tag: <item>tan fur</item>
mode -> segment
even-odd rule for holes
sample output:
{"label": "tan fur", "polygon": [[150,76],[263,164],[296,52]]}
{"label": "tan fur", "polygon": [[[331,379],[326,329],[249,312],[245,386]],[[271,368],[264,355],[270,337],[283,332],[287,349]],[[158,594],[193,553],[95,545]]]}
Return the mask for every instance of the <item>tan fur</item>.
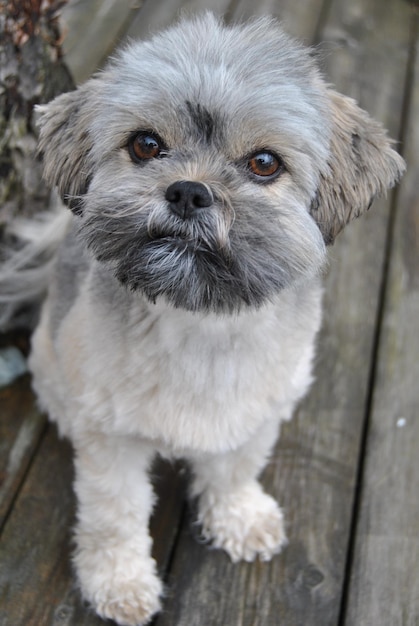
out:
{"label": "tan fur", "polygon": [[[58,97],[50,104],[38,107],[40,130],[40,139],[38,149],[44,160],[44,178],[52,186],[56,185],[61,196],[64,200],[84,193],[88,179],[93,167],[91,155],[92,139],[88,131],[88,126],[94,115],[90,94],[92,85],[96,81],[91,81],[76,91],[63,94]],[[62,132],[44,133],[43,129],[49,125]],[[90,106],[85,105],[89,100]]]}
{"label": "tan fur", "polygon": [[330,145],[331,155],[329,162],[329,172],[322,174],[316,197],[313,202],[311,211],[327,243],[331,243],[348,222],[359,216],[368,209],[375,197],[385,194],[387,189],[392,187],[396,184],[404,170],[404,161],[391,147],[392,143],[382,125],[373,119],[364,111],[359,108],[354,100],[329,89],[332,120],[332,132]]}

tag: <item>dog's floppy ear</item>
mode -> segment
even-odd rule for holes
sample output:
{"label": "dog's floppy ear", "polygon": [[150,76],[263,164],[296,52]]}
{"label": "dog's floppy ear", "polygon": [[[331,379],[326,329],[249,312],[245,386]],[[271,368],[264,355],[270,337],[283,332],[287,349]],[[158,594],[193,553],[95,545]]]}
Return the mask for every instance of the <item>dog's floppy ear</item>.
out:
{"label": "dog's floppy ear", "polygon": [[87,190],[92,170],[91,148],[92,144],[88,129],[89,119],[94,108],[89,102],[91,92],[90,81],[74,91],[62,94],[49,103],[37,107],[39,132],[39,152],[44,162],[44,178],[50,186],[57,186],[63,200],[76,214],[81,214],[81,197]]}
{"label": "dog's floppy ear", "polygon": [[391,141],[387,136],[384,128],[364,111],[358,107],[355,101],[329,89],[332,117],[331,156],[329,162],[329,171],[321,177],[319,187],[311,206],[311,213],[318,225],[327,244],[332,243],[337,235],[349,221],[358,216],[370,207],[374,197],[385,193],[387,189],[395,185],[405,170],[404,161],[396,151],[391,148]]}

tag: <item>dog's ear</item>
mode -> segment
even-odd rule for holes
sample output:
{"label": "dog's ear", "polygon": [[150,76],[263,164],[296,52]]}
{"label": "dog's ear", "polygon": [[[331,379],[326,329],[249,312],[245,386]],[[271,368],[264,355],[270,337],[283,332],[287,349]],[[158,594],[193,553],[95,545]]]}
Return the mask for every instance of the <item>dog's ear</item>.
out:
{"label": "dog's ear", "polygon": [[330,89],[328,92],[330,97],[332,118],[332,133],[330,146],[331,156],[329,162],[329,171],[321,176],[318,189],[311,206],[311,214],[317,223],[327,244],[332,243],[337,235],[349,221],[358,216],[370,207],[375,196],[381,195],[397,183],[405,169],[405,163],[398,153],[391,148],[391,140],[387,137],[385,129],[358,106],[353,100]]}
{"label": "dog's ear", "polygon": [[49,103],[37,107],[39,134],[39,152],[44,162],[44,178],[50,186],[57,186],[63,200],[75,214],[81,214],[82,196],[87,190],[93,166],[90,152],[92,143],[88,127],[94,107],[90,101],[91,97],[90,81],[74,91],[62,94]]}

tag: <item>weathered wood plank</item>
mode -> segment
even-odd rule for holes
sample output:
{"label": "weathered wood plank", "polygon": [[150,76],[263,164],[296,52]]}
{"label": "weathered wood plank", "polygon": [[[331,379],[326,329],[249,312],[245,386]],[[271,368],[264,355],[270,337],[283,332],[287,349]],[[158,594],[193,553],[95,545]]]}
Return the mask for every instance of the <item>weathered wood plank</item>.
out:
{"label": "weathered wood plank", "polygon": [[69,576],[70,561],[68,551],[69,542],[68,509],[73,510],[73,497],[71,489],[72,478],[69,446],[62,442],[58,442],[51,429],[43,440],[39,452],[4,528],[0,541],[0,623],[8,626],[21,625],[35,626],[53,623],[52,617],[62,590],[63,571]]}
{"label": "weathered wood plank", "polygon": [[[223,554],[207,551],[193,544],[189,528],[185,528],[176,550],[170,578],[169,596],[163,613],[157,620],[157,626],[177,626],[229,624],[244,626],[280,624],[286,626],[317,624],[328,626],[338,622],[350,529],[359,450],[368,394],[368,383],[385,247],[389,202],[381,201],[364,221],[351,226],[331,251],[331,270],[326,280],[326,319],[321,337],[316,386],[292,423],[285,425],[275,460],[264,474],[264,483],[283,503],[288,524],[289,546],[269,564],[231,565]],[[386,12],[378,0],[351,2],[349,7],[343,0],[337,2],[328,20],[324,36],[333,41],[336,51],[326,59],[327,73],[340,89],[361,99],[361,103],[386,124],[393,135],[397,136],[401,116],[404,72],[407,63],[409,8],[396,1],[386,2]],[[317,16],[313,16],[312,32],[315,33]],[[289,21],[294,9],[289,3]],[[292,32],[298,34],[298,20]]]}
{"label": "weathered wood plank", "polygon": [[63,46],[66,62],[75,80],[79,84],[87,79],[99,67],[118,45],[130,38],[145,38],[154,32],[169,25],[184,11],[194,13],[209,9],[222,16],[228,9],[231,0],[212,0],[210,5],[204,0],[145,0],[125,0],[121,1],[109,0],[102,2],[98,0],[70,0],[61,12],[61,26],[63,33]]}
{"label": "weathered wood plank", "polygon": [[394,233],[394,239],[385,304],[385,310],[378,357],[378,365],[363,482],[360,515],[358,522],[346,621],[346,626],[366,626],[372,624],[383,626],[417,626],[419,622],[419,408],[418,381],[419,327],[419,200],[418,193],[419,161],[419,51],[416,47],[416,65],[412,106],[406,136],[405,153],[408,169],[399,194]]}
{"label": "weathered wood plank", "polygon": [[127,31],[127,36],[132,37],[146,38],[152,33],[166,27],[174,21],[182,12],[189,13],[195,13],[209,9],[217,14],[223,15],[228,9],[231,0],[213,0],[209,3],[205,0],[169,0],[146,0]]}
{"label": "weathered wood plank", "polygon": [[113,50],[124,33],[127,25],[141,4],[141,0],[70,0],[63,8],[61,14],[61,28],[63,35],[63,47],[66,63],[70,70],[76,83],[84,82],[102,63]]}
{"label": "weathered wood plank", "polygon": [[325,0],[300,0],[294,3],[288,2],[279,2],[276,0],[259,0],[257,3],[252,0],[240,0],[237,2],[233,2],[233,6],[229,16],[234,20],[244,20],[256,16],[271,15],[281,20],[285,29],[289,34],[297,36],[300,40],[305,40],[307,44],[311,44],[326,3]]}
{"label": "weathered wood plank", "polygon": [[0,421],[0,530],[3,525],[23,480],[29,465],[38,445],[46,424],[46,418],[35,408],[32,394],[30,390],[29,376],[25,376],[10,386],[0,390],[0,404],[1,408]]}

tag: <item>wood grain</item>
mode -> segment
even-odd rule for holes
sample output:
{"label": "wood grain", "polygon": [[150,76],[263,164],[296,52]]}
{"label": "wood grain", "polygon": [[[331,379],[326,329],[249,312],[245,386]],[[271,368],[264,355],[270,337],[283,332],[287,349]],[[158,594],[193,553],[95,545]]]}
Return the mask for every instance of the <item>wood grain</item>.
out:
{"label": "wood grain", "polygon": [[211,4],[203,0],[164,0],[146,0],[143,7],[132,22],[127,32],[128,36],[141,38],[148,37],[150,34],[168,26],[174,21],[183,13],[191,14],[210,9],[210,10],[219,15],[223,15],[228,9],[231,0],[212,0]]}
{"label": "wood grain", "polygon": [[3,525],[21,485],[44,431],[46,423],[46,417],[35,408],[33,395],[30,390],[29,376],[25,376],[6,388],[0,390],[0,404],[1,408],[0,419],[0,530]]}
{"label": "wood grain", "polygon": [[66,63],[69,68],[76,83],[80,84],[90,77],[92,73],[98,69],[118,44],[125,32],[127,26],[142,3],[141,0],[72,0],[64,6],[61,16],[61,27],[63,35],[63,47]]}
{"label": "wood grain", "polygon": [[43,441],[34,463],[4,528],[0,539],[0,623],[9,626],[38,626],[51,623],[51,618],[58,606],[63,583],[70,575],[69,541],[70,528],[68,524],[69,510],[73,511],[72,477],[69,446],[57,441],[51,428]]}
{"label": "wood grain", "polygon": [[418,564],[419,560],[419,403],[417,368],[419,350],[419,200],[417,183],[419,174],[419,59],[416,46],[416,67],[409,125],[407,129],[405,152],[408,168],[398,198],[391,259],[379,353],[371,420],[367,444],[360,514],[358,522],[347,615],[345,626],[365,626],[378,623],[382,626],[419,626]]}
{"label": "wood grain", "polygon": [[328,3],[327,0],[301,0],[293,3],[288,1],[266,0],[259,0],[257,3],[252,0],[242,0],[231,3],[233,5],[228,15],[235,20],[244,20],[256,16],[271,15],[281,20],[286,31],[290,34],[296,36],[310,45],[314,38],[325,7]]}

